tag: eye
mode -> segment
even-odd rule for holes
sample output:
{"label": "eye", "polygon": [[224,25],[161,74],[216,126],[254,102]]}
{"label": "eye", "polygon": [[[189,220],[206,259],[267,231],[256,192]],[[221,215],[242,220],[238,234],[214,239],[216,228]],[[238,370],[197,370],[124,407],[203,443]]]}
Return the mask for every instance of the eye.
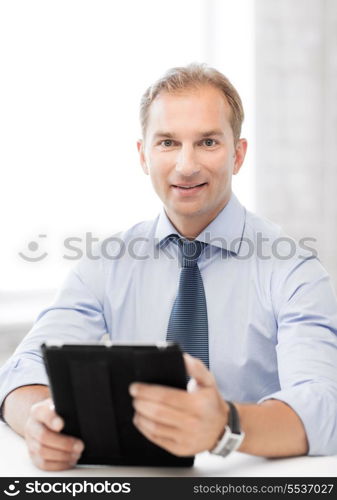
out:
{"label": "eye", "polygon": [[211,147],[216,145],[216,141],[213,139],[207,138],[202,141],[205,146],[210,147]]}
{"label": "eye", "polygon": [[160,145],[161,144],[164,147],[171,147],[173,145],[173,141],[169,139],[168,139],[161,141]]}

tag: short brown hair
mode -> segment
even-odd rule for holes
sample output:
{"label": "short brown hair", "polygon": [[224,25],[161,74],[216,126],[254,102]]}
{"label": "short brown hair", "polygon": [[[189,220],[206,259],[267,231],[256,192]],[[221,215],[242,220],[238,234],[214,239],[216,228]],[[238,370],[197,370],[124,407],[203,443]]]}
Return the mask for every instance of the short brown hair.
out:
{"label": "short brown hair", "polygon": [[172,94],[179,91],[191,88],[197,88],[203,85],[212,85],[220,90],[224,95],[231,109],[231,114],[230,121],[233,132],[235,144],[240,137],[242,124],[244,117],[244,112],[241,99],[237,91],[228,79],[222,73],[215,69],[206,65],[205,63],[192,63],[184,67],[175,67],[168,70],[163,77],[158,80],[146,90],[141,99],[140,108],[140,118],[142,134],[144,139],[145,136],[149,113],[149,109],[151,104],[161,91],[167,92]]}

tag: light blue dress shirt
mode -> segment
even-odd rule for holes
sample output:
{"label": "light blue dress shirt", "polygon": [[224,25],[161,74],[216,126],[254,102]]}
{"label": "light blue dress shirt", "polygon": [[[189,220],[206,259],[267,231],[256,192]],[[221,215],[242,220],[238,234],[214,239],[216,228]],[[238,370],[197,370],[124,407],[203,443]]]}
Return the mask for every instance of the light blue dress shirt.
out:
{"label": "light blue dress shirt", "polygon": [[[198,262],[203,281],[207,303],[209,327],[209,362],[222,396],[235,402],[259,402],[271,398],[279,399],[292,407],[302,420],[307,433],[311,455],[337,454],[337,301],[327,273],[310,250],[304,250],[283,234],[278,226],[245,210],[233,194],[227,205],[196,239],[208,243]],[[180,269],[178,247],[166,237],[177,232],[163,210],[155,220],[142,222],[100,244],[92,256],[83,258],[68,276],[54,303],[39,315],[33,327],[0,372],[0,405],[9,392],[23,384],[49,384],[40,353],[40,344],[47,340],[70,342],[99,341],[107,331],[113,341],[164,341],[172,306],[177,292]]]}

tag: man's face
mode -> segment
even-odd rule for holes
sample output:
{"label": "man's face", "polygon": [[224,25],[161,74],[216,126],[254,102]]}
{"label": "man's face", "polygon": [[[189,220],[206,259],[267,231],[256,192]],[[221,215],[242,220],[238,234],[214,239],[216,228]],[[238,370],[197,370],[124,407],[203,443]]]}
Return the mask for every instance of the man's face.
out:
{"label": "man's face", "polygon": [[231,194],[231,177],[238,172],[244,159],[246,148],[246,140],[240,139],[235,147],[230,120],[231,109],[222,93],[214,87],[208,85],[197,89],[186,90],[180,93],[170,94],[162,91],[151,104],[145,139],[137,144],[143,169],[146,174],[150,175],[154,188],[164,205],[167,213],[173,224],[177,219],[201,217],[209,223],[227,203]]}

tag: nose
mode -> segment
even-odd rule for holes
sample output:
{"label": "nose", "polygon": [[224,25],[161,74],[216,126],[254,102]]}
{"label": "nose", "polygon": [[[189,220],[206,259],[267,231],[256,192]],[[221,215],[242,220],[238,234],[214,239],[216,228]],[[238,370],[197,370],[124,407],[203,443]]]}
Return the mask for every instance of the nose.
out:
{"label": "nose", "polygon": [[193,147],[187,146],[182,146],[178,154],[176,161],[176,171],[182,176],[189,177],[199,172],[200,171],[200,167],[195,156],[195,151],[194,153]]}

